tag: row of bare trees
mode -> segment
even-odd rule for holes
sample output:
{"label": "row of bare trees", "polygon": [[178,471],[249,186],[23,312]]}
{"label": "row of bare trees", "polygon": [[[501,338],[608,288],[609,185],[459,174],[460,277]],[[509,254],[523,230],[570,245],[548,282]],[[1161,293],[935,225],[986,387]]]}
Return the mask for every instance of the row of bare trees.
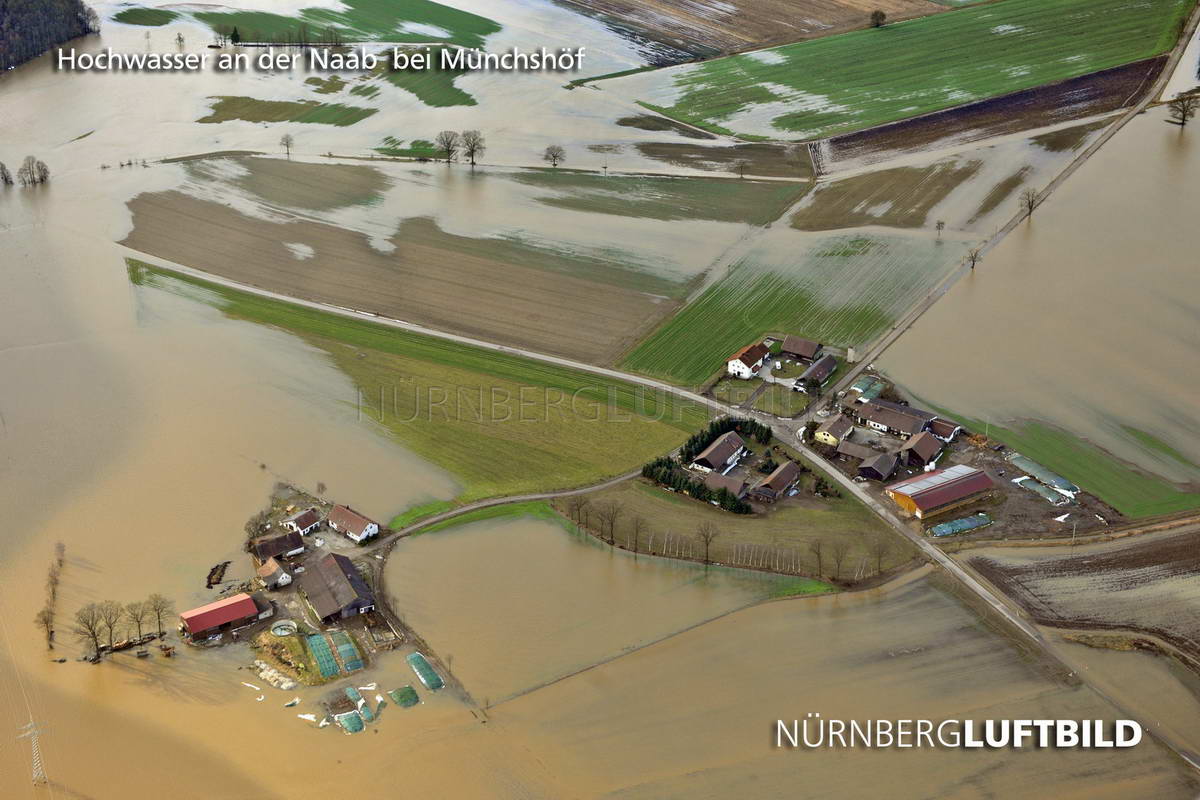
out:
{"label": "row of bare trees", "polygon": [[475,166],[478,158],[481,158],[486,150],[486,139],[479,130],[466,130],[461,132],[445,130],[438,133],[434,142],[436,150],[448,164],[458,159],[460,155],[469,161],[471,166]]}
{"label": "row of bare trees", "polygon": [[[819,537],[808,541],[808,550],[811,560],[801,558],[798,550],[758,544],[733,544],[733,557],[725,559],[731,565],[766,567],[782,572],[806,572],[818,578],[842,579],[846,563],[855,542],[847,535],[829,539]],[[565,502],[569,518],[582,528],[593,532],[611,546],[616,546],[618,524],[627,514],[619,501],[611,499],[594,502],[583,495],[574,495]],[[695,547],[684,540],[682,556],[698,557],[705,565],[713,563],[714,545],[725,533],[714,521],[704,521],[698,525],[691,540]],[[653,545],[658,534],[650,534],[646,519],[639,515],[632,515],[625,526],[623,546],[637,555],[644,548],[657,552]],[[867,559],[874,563],[874,574],[882,573],[884,563],[893,550],[887,535],[878,534],[866,540]],[[681,547],[677,536],[664,535],[662,541],[671,543],[668,549],[673,553]]]}
{"label": "row of bare trees", "polygon": [[36,613],[34,620],[35,624],[43,630],[45,636],[48,649],[54,649],[54,629],[56,614],[58,594],[62,571],[65,563],[65,544],[60,541],[55,544],[55,554],[48,571],[46,582],[46,596],[43,608]]}
{"label": "row of bare trees", "polygon": [[[50,170],[44,162],[31,155],[25,157],[17,171],[15,180],[23,187],[49,182],[50,177]],[[14,178],[5,164],[0,161],[0,185],[8,186],[14,184]]]}
{"label": "row of bare trees", "polygon": [[140,639],[152,622],[155,626],[154,630],[161,635],[164,631],[164,621],[175,613],[174,602],[155,592],[145,600],[124,604],[111,600],[90,603],[77,610],[74,619],[73,632],[80,641],[91,648],[97,657],[105,646],[110,649],[122,634],[134,634]]}

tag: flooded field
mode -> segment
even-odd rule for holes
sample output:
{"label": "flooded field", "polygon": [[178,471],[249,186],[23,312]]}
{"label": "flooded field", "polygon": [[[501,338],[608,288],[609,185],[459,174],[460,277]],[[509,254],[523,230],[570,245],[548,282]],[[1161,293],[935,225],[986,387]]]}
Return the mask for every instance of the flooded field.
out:
{"label": "flooded field", "polygon": [[[1172,487],[1143,480],[1122,465],[1128,463],[1171,482],[1195,487],[1200,478],[1200,417],[1191,399],[1200,387],[1200,372],[1187,368],[1200,344],[1195,321],[1200,312],[1198,277],[1191,265],[1198,242],[1191,217],[1200,200],[1200,147],[1192,130],[1164,124],[1164,111],[1157,108],[1131,122],[1084,165],[1036,211],[1033,220],[1014,231],[886,353],[881,366],[919,396],[966,417],[1008,427],[1021,437],[1014,443],[1127,513],[1148,514],[1200,503]],[[1070,443],[1070,435],[1081,437],[1109,454],[1091,453]],[[1119,190],[1112,182],[1120,172]]]}
{"label": "flooded field", "polygon": [[[562,522],[527,518],[480,522],[404,540],[395,547],[388,563],[387,583],[396,608],[439,654],[453,654],[453,669],[476,699],[490,698],[495,703],[648,644],[692,626],[764,599],[786,578],[671,561],[613,550],[586,535],[566,530]],[[519,568],[504,567],[509,562],[523,565]]]}

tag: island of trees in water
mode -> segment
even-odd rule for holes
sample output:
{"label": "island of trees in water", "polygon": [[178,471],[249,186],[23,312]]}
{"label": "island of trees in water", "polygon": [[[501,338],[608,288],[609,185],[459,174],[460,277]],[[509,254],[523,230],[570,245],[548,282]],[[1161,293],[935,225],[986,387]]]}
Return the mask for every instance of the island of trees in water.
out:
{"label": "island of trees in water", "polygon": [[14,67],[39,55],[56,45],[74,38],[98,32],[100,28],[99,19],[95,11],[80,0],[0,0],[0,71]]}

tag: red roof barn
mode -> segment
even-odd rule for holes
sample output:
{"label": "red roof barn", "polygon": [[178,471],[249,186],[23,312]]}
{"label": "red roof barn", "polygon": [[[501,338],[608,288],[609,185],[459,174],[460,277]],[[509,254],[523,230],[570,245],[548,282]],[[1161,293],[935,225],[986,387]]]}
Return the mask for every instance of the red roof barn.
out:
{"label": "red roof barn", "polygon": [[184,630],[190,637],[194,638],[234,627],[238,627],[242,624],[253,621],[259,617],[259,608],[250,594],[242,593],[184,612],[180,615]]}

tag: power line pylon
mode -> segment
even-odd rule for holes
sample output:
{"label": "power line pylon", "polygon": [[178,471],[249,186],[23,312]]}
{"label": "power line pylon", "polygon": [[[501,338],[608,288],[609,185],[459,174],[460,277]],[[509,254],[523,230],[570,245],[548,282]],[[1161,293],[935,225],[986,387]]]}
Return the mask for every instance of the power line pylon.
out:
{"label": "power line pylon", "polygon": [[17,737],[18,739],[29,738],[31,745],[32,769],[32,781],[35,785],[48,783],[48,778],[45,772],[40,750],[39,735],[45,731],[37,726],[32,719],[27,724],[18,728],[22,732]]}

